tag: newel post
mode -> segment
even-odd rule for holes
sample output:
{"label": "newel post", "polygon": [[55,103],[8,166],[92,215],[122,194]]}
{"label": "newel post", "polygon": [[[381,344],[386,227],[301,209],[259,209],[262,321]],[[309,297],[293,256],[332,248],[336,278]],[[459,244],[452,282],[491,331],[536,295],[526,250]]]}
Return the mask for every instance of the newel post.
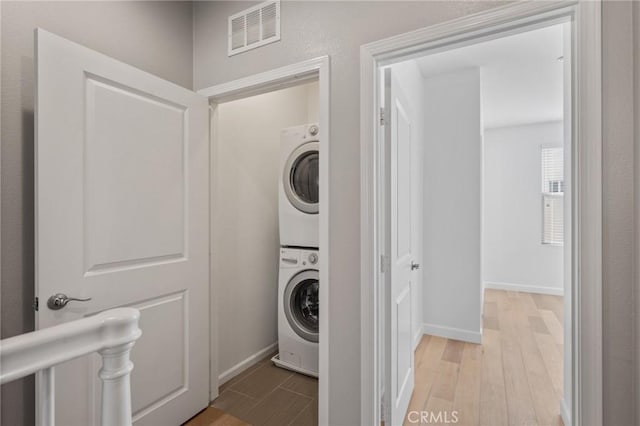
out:
{"label": "newel post", "polygon": [[138,326],[140,316],[139,311],[131,308],[120,308],[110,311],[111,315],[104,320],[101,333],[107,342],[98,352],[102,358],[102,367],[99,372],[99,376],[102,381],[102,403],[101,422],[102,426],[132,426],[131,388],[130,383],[130,374],[133,369],[133,364],[130,359],[130,352],[136,341],[142,333]]}
{"label": "newel post", "polygon": [[103,365],[99,373],[102,383],[102,416],[101,418],[102,426],[131,426],[132,422],[131,394],[130,385],[130,374],[133,368],[133,364],[130,360],[130,352],[135,342],[130,342],[125,344],[98,351],[102,358]]}

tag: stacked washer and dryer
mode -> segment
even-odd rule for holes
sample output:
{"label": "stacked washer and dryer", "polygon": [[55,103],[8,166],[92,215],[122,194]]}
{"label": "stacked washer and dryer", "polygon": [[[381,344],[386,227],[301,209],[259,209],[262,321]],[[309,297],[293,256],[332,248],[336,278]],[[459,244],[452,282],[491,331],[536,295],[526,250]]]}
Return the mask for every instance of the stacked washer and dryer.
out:
{"label": "stacked washer and dryer", "polygon": [[319,283],[318,256],[319,226],[319,128],[317,124],[308,124],[284,129],[281,135],[281,164],[282,172],[279,187],[279,214],[280,246],[278,298],[278,324],[279,354],[271,358],[277,366],[312,376],[318,377]]}

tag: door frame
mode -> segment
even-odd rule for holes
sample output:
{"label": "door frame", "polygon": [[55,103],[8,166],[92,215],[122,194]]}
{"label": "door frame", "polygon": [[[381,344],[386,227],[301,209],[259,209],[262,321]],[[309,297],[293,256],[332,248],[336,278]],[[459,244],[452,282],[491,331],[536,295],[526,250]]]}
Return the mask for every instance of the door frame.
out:
{"label": "door frame", "polygon": [[[329,283],[330,250],[329,241],[329,224],[330,122],[329,106],[330,90],[330,59],[328,55],[316,58],[202,89],[195,92],[209,99],[210,107],[210,180],[211,184],[210,195],[210,214],[214,208],[214,174],[212,169],[216,152],[216,133],[218,122],[218,104],[302,84],[315,80],[319,80],[319,125],[321,129],[319,142],[322,155],[319,168],[320,189],[319,194],[319,249],[322,253],[319,265],[319,274],[320,282]],[[329,424],[328,394],[329,362],[329,308],[327,303],[320,303],[319,331],[325,337],[319,339],[319,381],[318,408],[319,424]],[[210,401],[218,396],[217,354],[215,350],[218,338],[216,330],[211,329],[210,356]],[[216,294],[217,284],[210,273],[210,318],[211,324],[217,323]],[[324,301],[329,301],[329,285],[320,285],[319,298]],[[214,230],[212,220],[210,226],[210,248]],[[216,253],[210,253],[211,260]]]}
{"label": "door frame", "polygon": [[381,418],[379,331],[379,308],[383,295],[384,275],[379,272],[382,252],[379,242],[384,229],[380,220],[381,202],[385,195],[381,182],[381,163],[384,159],[379,150],[382,138],[379,123],[380,67],[420,56],[463,46],[556,21],[572,20],[572,134],[573,165],[572,220],[572,280],[571,285],[572,335],[571,367],[572,407],[567,407],[563,400],[562,416],[567,425],[579,425],[588,420],[601,425],[603,416],[602,397],[602,151],[602,115],[601,0],[573,1],[517,2],[361,46],[361,284],[361,424],[380,424]]}

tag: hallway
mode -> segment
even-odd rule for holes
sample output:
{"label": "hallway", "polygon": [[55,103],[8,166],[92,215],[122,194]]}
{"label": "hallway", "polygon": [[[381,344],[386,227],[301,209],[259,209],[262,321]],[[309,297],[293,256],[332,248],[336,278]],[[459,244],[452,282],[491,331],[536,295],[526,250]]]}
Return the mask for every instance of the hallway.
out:
{"label": "hallway", "polygon": [[529,425],[552,426],[562,425],[559,411],[563,382],[562,364],[563,360],[563,297],[488,289],[485,292],[483,322],[483,345],[477,345],[429,335],[423,336],[415,351],[415,386],[404,425],[420,424],[420,414],[415,412],[448,413],[449,417],[455,412],[461,425],[484,425],[491,426],[525,424]]}

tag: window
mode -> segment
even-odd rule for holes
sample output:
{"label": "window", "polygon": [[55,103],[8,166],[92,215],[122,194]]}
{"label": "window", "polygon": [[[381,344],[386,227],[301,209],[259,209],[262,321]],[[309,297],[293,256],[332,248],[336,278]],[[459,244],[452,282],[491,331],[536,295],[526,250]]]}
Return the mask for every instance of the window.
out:
{"label": "window", "polygon": [[564,240],[564,167],[563,148],[555,147],[553,148],[542,148],[541,153],[542,183],[542,204],[543,208],[542,221],[542,244],[558,245],[562,245]]}

